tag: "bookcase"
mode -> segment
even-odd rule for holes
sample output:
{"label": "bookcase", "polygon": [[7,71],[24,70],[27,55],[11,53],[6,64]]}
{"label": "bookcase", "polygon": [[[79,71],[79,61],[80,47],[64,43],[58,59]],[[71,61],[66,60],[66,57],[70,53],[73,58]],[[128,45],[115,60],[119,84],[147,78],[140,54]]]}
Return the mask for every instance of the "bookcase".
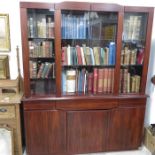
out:
{"label": "bookcase", "polygon": [[70,154],[88,153],[110,151],[137,149],[141,145],[143,133],[143,129],[146,101],[145,89],[149,59],[153,13],[153,8],[145,7],[137,7],[123,6],[115,4],[78,2],[46,3],[20,2],[22,38],[24,77],[24,93],[23,104],[27,153],[31,155]]}

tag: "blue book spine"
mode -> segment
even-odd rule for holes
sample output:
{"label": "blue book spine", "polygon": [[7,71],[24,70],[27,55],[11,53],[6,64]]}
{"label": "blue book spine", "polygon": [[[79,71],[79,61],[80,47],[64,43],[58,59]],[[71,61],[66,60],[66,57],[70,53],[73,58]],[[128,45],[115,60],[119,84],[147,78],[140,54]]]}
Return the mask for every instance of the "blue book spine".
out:
{"label": "blue book spine", "polygon": [[61,82],[62,89],[62,92],[66,92],[66,74],[64,70],[62,72],[62,82],[61,80],[62,84]]}
{"label": "blue book spine", "polygon": [[86,39],[86,20],[84,16],[83,19],[83,39]]}
{"label": "blue book spine", "polygon": [[114,42],[113,47],[113,65],[115,65],[116,61],[116,44]]}
{"label": "blue book spine", "polygon": [[103,48],[101,48],[101,55],[100,59],[101,65],[104,65],[104,54],[105,52]]}
{"label": "blue book spine", "polygon": [[62,14],[62,20],[61,31],[62,37],[64,40],[65,36],[65,16],[66,15]]}
{"label": "blue book spine", "polygon": [[112,59],[113,61],[112,57],[113,59],[113,43],[111,41],[109,44],[109,53],[108,60],[108,64],[111,65],[113,64]]}
{"label": "blue book spine", "polygon": [[95,62],[93,50],[94,49],[90,48],[90,52],[91,58],[92,62],[91,60],[93,66],[94,64],[95,66]]}

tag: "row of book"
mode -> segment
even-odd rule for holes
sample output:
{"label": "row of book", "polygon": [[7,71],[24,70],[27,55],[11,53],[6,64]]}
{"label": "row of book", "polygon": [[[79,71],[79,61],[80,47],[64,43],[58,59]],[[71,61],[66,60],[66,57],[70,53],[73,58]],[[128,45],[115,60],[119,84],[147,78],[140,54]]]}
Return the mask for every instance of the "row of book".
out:
{"label": "row of book", "polygon": [[54,36],[54,22],[52,18],[52,17],[41,16],[40,19],[38,19],[35,21],[33,17],[30,17],[28,21],[29,35],[30,38],[38,37],[41,38],[53,38]]}
{"label": "row of book", "polygon": [[77,45],[76,47],[72,47],[70,46],[66,47],[62,47],[62,64],[65,65],[115,65],[115,61],[116,49],[115,44],[114,42],[110,42],[108,47],[103,48],[99,47],[95,47],[91,48],[92,47],[86,47],[86,45],[84,45],[81,47]]}
{"label": "row of book", "polygon": [[66,15],[67,14],[62,14],[62,22],[61,26],[62,38],[65,39],[86,39],[86,30],[87,26],[86,22],[86,18],[82,15],[77,16],[68,14]]}
{"label": "row of book", "polygon": [[88,93],[94,93],[92,94],[101,93],[111,93],[113,92],[114,78],[114,69],[100,68],[95,68],[94,67],[93,72],[89,72],[85,69],[79,70],[63,70],[62,75],[62,92],[65,93],[73,93],[77,92]]}
{"label": "row of book", "polygon": [[[142,16],[136,15],[129,15],[131,16],[126,15],[124,19],[125,19],[124,22],[124,28],[123,26],[124,32],[124,40],[140,40],[144,39],[143,36],[144,36],[143,34],[145,30],[145,28],[144,24],[142,28]],[[142,29],[143,27],[143,31]]]}
{"label": "row of book", "polygon": [[51,41],[29,41],[29,53],[30,57],[52,57],[54,55],[53,46],[53,42]]}
{"label": "row of book", "polygon": [[140,90],[140,84],[141,78],[140,76],[135,74],[136,75],[132,75],[128,70],[129,69],[121,69],[120,84],[120,92],[123,93],[138,93]]}
{"label": "row of book", "polygon": [[121,65],[130,65],[128,64],[132,65],[139,64],[143,64],[144,56],[144,50],[143,48],[139,48],[138,50],[138,48],[130,49],[128,47],[124,47],[124,48],[121,53]]}
{"label": "row of book", "polygon": [[88,15],[76,15],[66,14],[62,14],[62,21],[61,28],[62,38],[65,39],[92,39],[99,39],[114,40],[116,36],[117,28],[116,24],[112,24],[108,23],[107,25],[105,24],[103,18],[96,18],[96,19],[92,21],[88,18],[90,17],[85,17]]}
{"label": "row of book", "polygon": [[30,78],[33,79],[33,78],[36,79],[40,79],[40,78],[44,79],[46,78],[50,78],[54,79],[55,77],[55,63],[51,63],[47,62],[38,64],[36,61],[30,61]]}

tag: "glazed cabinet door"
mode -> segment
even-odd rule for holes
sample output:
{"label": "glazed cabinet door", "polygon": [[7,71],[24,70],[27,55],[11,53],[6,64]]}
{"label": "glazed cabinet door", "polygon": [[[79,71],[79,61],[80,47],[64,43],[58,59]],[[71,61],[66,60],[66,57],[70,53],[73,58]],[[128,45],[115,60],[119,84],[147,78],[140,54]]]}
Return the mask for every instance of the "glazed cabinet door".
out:
{"label": "glazed cabinet door", "polygon": [[97,152],[101,152],[105,151],[106,147],[107,140],[107,133],[108,117],[109,113],[108,110],[92,110],[88,111],[68,111],[67,114],[67,148],[69,153],[73,154],[84,153]]}
{"label": "glazed cabinet door", "polygon": [[112,111],[111,113],[111,117],[109,127],[109,132],[108,147],[108,151],[124,150],[133,149],[137,149],[141,144],[143,127],[145,110],[145,107],[141,106],[142,107],[122,107]]}
{"label": "glazed cabinet door", "polygon": [[27,150],[27,154],[30,155],[45,155],[58,154],[65,151],[65,143],[66,139],[65,130],[66,129],[65,122],[65,113],[55,110],[34,110],[32,111],[26,111],[25,114],[26,137]]}

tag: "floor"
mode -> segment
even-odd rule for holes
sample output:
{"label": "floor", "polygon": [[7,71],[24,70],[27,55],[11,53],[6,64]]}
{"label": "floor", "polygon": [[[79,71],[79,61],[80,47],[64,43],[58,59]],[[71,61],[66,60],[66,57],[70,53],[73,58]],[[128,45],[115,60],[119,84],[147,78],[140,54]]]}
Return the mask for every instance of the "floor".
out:
{"label": "floor", "polygon": [[[140,150],[131,151],[127,151],[117,152],[103,153],[99,153],[85,154],[81,154],[84,155],[154,155],[150,153],[149,150],[148,151],[145,147],[141,147],[141,148],[138,149]],[[22,154],[25,155],[26,155],[26,153]]]}
{"label": "floor", "polygon": [[[89,154],[90,155],[152,155],[150,151],[149,153],[149,150],[144,147],[140,147],[142,148],[139,148],[139,150],[132,151],[128,151],[116,152],[102,153],[95,153]],[[82,154],[84,155],[88,155],[88,154]]]}

